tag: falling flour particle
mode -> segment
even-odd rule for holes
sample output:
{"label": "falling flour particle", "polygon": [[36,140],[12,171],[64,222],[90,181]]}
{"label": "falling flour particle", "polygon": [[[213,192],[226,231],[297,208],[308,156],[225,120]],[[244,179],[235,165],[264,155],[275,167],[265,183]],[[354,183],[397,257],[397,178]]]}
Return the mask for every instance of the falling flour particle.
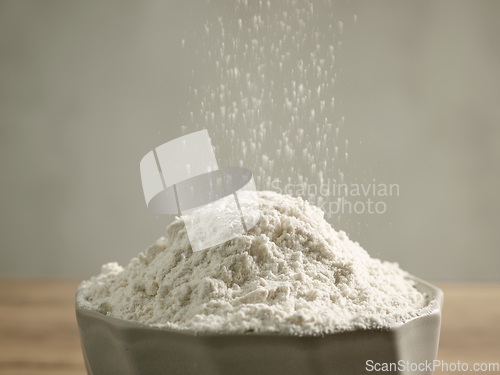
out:
{"label": "falling flour particle", "polygon": [[180,329],[220,333],[271,332],[290,334],[321,334],[341,330],[387,327],[422,313],[428,298],[414,287],[414,283],[398,265],[371,258],[359,244],[350,240],[343,231],[336,232],[324,219],[322,210],[301,199],[266,191],[258,193],[261,215],[259,223],[246,234],[205,251],[193,252],[182,220],[177,218],[167,229],[167,234],[123,268],[116,263],[103,265],[101,274],[81,283],[79,290],[79,302],[111,317]]}
{"label": "falling flour particle", "polygon": [[[190,97],[185,110],[181,111],[185,121],[184,134],[208,128],[214,142],[222,147],[224,158],[229,165],[239,165],[239,160],[244,159],[244,166],[254,173],[257,190],[273,190],[273,182],[283,190],[286,180],[316,182],[319,170],[341,184],[341,175],[347,164],[343,142],[348,135],[349,121],[340,121],[344,108],[341,99],[346,82],[343,74],[340,43],[349,33],[352,21],[341,20],[337,5],[330,1],[306,0],[287,0],[274,3],[262,1],[235,0],[225,5],[223,15],[202,15],[203,22],[186,32],[186,39],[184,76],[189,86]],[[334,160],[327,151],[337,145],[339,151]],[[293,150],[306,150],[307,163],[302,164],[302,152],[297,155]],[[248,140],[248,147],[243,149],[235,139]],[[306,197],[317,204],[320,194]],[[267,155],[271,163],[262,162],[260,154]],[[340,222],[340,215],[334,215],[333,220]],[[346,226],[351,219],[342,217]],[[297,167],[293,169],[286,167],[291,163]],[[324,139],[319,144],[318,132]],[[313,164],[317,167],[309,168]]]}

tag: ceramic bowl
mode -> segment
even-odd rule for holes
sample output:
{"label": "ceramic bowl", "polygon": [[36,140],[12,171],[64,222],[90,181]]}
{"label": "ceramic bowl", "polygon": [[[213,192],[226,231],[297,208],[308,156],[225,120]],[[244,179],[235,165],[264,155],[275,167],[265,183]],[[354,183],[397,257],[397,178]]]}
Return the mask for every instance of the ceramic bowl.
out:
{"label": "ceramic bowl", "polygon": [[443,294],[441,290],[422,280],[415,278],[417,289],[429,295],[429,304],[425,314],[387,329],[343,331],[319,336],[301,336],[251,333],[247,334],[210,334],[159,328],[135,322],[127,321],[106,316],[79,303],[77,294],[76,313],[87,371],[89,375],[279,375],[297,375],[366,374],[385,363],[406,364],[390,374],[432,374],[428,369],[416,369],[417,365],[432,362],[436,358],[439,339]]}

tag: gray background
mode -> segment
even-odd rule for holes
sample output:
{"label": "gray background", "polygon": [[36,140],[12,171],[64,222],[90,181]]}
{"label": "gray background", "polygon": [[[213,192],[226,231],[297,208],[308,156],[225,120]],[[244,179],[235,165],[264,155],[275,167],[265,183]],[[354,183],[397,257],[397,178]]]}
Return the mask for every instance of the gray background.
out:
{"label": "gray background", "polygon": [[[231,7],[222,1],[146,1],[15,1],[0,1],[0,277],[61,277],[82,278],[98,272],[102,263],[115,260],[123,264],[163,234],[172,217],[155,215],[146,210],[139,174],[139,160],[154,147],[181,135],[180,125],[186,120],[185,103],[189,98],[186,75],[180,74],[188,65],[203,73],[203,65],[183,55],[180,41],[187,32],[215,15],[231,16]],[[371,180],[400,184],[400,196],[387,199],[388,209],[384,215],[352,215],[333,224],[339,229],[344,229],[370,253],[385,260],[396,261],[411,273],[430,280],[499,280],[500,257],[498,238],[500,207],[500,41],[500,1],[449,1],[366,1],[334,2],[339,19],[345,23],[342,52],[339,57],[343,80],[338,93],[346,120],[350,145],[349,164],[344,167],[347,181]],[[359,19],[353,28],[353,14]]]}

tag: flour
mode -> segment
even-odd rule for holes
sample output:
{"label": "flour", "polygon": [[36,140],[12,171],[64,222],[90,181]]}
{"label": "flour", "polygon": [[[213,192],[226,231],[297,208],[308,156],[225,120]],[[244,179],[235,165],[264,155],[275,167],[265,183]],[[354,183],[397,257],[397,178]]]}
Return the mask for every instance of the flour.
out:
{"label": "flour", "polygon": [[[344,66],[342,41],[354,27],[354,21],[340,19],[341,13],[336,2],[321,0],[287,0],[276,2],[268,0],[254,1],[236,0],[225,3],[224,11],[203,15],[204,22],[186,31],[184,42],[185,79],[189,88],[189,98],[182,122],[184,135],[205,128],[211,134],[217,156],[228,164],[247,168],[253,171],[257,190],[273,190],[273,181],[279,180],[284,182],[281,187],[289,183],[314,183],[320,185],[329,178],[343,184],[349,149],[346,142],[350,121],[345,119],[342,94],[345,87],[350,86],[342,73]],[[304,198],[319,204],[320,195],[307,194]],[[349,218],[345,215],[342,219],[344,226]]]}
{"label": "flour", "polygon": [[426,296],[417,290],[405,271],[401,270],[396,263],[383,262],[373,258],[357,243],[350,240],[343,231],[336,232],[323,217],[323,211],[301,199],[267,191],[258,193],[261,213],[260,222],[247,233],[228,242],[200,252],[192,252],[183,222],[179,217],[168,227],[166,235],[123,268],[116,263],[108,263],[102,267],[102,273],[80,284],[80,302],[108,316],[150,324],[200,331],[236,333],[251,332],[276,332],[290,334],[321,334],[339,330],[387,327],[419,314],[427,304]]}

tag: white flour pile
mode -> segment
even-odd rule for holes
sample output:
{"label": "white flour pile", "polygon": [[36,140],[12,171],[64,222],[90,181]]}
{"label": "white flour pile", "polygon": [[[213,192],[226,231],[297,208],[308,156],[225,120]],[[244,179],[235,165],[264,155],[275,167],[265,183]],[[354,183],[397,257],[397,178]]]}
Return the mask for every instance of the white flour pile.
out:
{"label": "white flour pile", "polygon": [[259,192],[261,220],[248,234],[207,250],[193,253],[182,220],[177,219],[167,229],[167,234],[123,268],[116,263],[103,265],[101,274],[80,285],[80,302],[112,317],[152,324],[199,331],[224,332],[277,332],[291,334],[318,334],[347,329],[387,327],[421,313],[427,303],[425,295],[415,289],[412,281],[405,278],[408,274],[393,263],[382,262],[369,256],[359,244],[348,239],[344,231],[337,232],[324,220],[322,210],[300,199],[271,192]]}

